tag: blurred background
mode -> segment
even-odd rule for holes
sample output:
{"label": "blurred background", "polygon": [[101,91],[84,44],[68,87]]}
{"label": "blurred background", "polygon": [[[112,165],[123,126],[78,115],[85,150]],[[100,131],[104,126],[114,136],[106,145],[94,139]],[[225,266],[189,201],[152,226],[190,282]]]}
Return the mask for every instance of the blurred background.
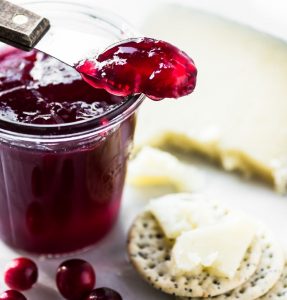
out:
{"label": "blurred background", "polygon": [[287,38],[287,17],[286,19],[287,3],[285,0],[273,0],[272,2],[264,0],[240,0],[242,1],[234,0],[177,0],[173,1],[165,0],[156,0],[134,1],[129,0],[117,1],[109,1],[99,0],[98,3],[113,10],[119,14],[130,20],[135,24],[140,24],[141,20],[148,11],[148,6],[153,7],[170,2],[180,5],[189,5],[207,10],[208,11],[214,12],[238,21],[243,22],[262,30]]}
{"label": "blurred background", "polygon": [[[184,0],[101,0],[87,0],[81,1],[77,0],[81,3],[87,3],[108,9],[123,17],[138,29],[142,29],[150,13],[157,8],[169,3],[173,3],[179,5],[185,5],[194,7],[216,13],[224,16],[247,24],[251,26],[282,38],[287,39],[287,19],[286,15],[287,9],[287,0],[275,0],[271,1],[263,0]],[[12,2],[19,3],[23,2],[23,0],[12,0]],[[46,0],[38,0],[42,2]]]}

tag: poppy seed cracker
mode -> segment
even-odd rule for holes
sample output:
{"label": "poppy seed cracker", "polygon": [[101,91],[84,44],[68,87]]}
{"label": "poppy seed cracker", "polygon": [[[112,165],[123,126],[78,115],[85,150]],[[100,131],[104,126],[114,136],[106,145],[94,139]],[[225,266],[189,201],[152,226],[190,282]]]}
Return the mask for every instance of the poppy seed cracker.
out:
{"label": "poppy seed cracker", "polygon": [[266,294],[260,298],[258,299],[261,300],[287,300],[287,262],[285,262],[285,266],[280,278],[273,288]]}
{"label": "poppy seed cracker", "polygon": [[262,252],[260,239],[255,239],[246,253],[242,263],[238,269],[235,276],[231,279],[218,277],[211,275],[205,270],[198,275],[188,275],[174,276],[170,259],[171,251],[174,241],[166,239],[162,230],[154,216],[150,212],[146,211],[137,217],[129,232],[128,247],[128,251],[131,262],[140,275],[154,287],[166,293],[181,297],[207,297],[216,296],[227,292],[239,286],[250,278],[256,271]]}

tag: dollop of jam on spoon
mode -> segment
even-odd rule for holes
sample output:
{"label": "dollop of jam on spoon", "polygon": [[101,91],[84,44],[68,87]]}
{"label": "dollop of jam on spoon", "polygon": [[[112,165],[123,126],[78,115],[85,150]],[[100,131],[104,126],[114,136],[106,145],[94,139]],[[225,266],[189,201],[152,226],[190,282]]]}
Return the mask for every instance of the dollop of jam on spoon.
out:
{"label": "dollop of jam on spoon", "polygon": [[94,58],[81,61],[76,67],[77,71],[81,73],[84,80],[94,87],[103,89],[112,94],[119,96],[127,96],[140,93],[144,93],[148,97],[153,100],[160,100],[164,98],[178,98],[192,93],[196,85],[197,70],[193,60],[187,54],[171,44],[164,41],[148,38],[136,38],[134,39],[125,40],[113,45]]}

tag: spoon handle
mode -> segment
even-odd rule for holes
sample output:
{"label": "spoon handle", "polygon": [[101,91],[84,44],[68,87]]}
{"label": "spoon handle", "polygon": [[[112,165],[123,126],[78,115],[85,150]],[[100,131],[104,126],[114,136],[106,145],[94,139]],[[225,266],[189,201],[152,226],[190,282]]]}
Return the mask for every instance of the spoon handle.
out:
{"label": "spoon handle", "polygon": [[0,41],[22,49],[27,50],[32,49],[48,30],[50,26],[49,20],[34,13],[28,10],[4,0],[0,0]]}

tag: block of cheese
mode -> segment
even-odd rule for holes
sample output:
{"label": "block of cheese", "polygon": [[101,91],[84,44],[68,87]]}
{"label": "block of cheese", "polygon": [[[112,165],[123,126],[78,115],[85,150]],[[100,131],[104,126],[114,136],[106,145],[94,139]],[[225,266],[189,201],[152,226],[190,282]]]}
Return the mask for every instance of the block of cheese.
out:
{"label": "block of cheese", "polygon": [[159,102],[154,102],[147,99],[140,110],[136,135],[136,147],[147,143],[156,146],[164,146],[169,145],[188,152],[198,152],[221,162],[223,167],[227,170],[239,170],[249,175],[256,175],[273,184],[279,192],[286,192],[287,186],[287,47],[284,42],[254,30],[220,18],[177,6],[168,5],[161,7],[161,13],[155,12],[154,17],[150,18],[143,31],[147,35],[170,41],[184,50],[193,57],[198,68],[198,83],[195,92],[189,96],[177,100],[169,99]]}
{"label": "block of cheese", "polygon": [[255,237],[256,231],[256,225],[246,218],[232,215],[230,219],[218,223],[208,227],[204,227],[185,232],[178,237],[172,250],[172,260],[177,271],[181,273],[190,273],[192,274],[200,272],[202,268],[206,268],[213,274],[217,276],[224,277],[233,278],[244,257],[245,254],[252,241]]}

